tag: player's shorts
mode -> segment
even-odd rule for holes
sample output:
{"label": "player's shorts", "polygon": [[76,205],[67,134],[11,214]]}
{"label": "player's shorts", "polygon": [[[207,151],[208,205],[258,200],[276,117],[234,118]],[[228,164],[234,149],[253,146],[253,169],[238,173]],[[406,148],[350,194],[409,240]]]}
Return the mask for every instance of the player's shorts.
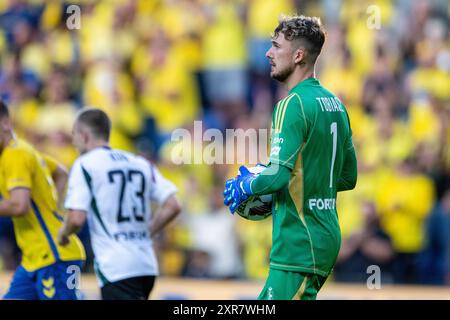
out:
{"label": "player's shorts", "polygon": [[270,268],[269,274],[264,287],[257,300],[315,300],[317,295],[317,294],[325,282],[327,278],[319,275],[279,270]]}
{"label": "player's shorts", "polygon": [[149,296],[154,284],[155,276],[139,276],[141,277],[136,277],[125,279],[118,281],[105,284],[101,289],[102,300],[148,300]]}
{"label": "player's shorts", "polygon": [[8,299],[33,300],[77,300],[77,295],[79,280],[79,271],[83,265],[83,261],[60,261],[48,266],[30,272],[21,266],[16,269],[8,291],[3,298]]}

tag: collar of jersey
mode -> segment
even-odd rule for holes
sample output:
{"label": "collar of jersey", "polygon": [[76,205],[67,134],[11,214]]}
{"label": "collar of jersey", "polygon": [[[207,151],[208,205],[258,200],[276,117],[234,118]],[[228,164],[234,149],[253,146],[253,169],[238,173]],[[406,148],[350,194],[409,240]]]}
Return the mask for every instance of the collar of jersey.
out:
{"label": "collar of jersey", "polygon": [[307,85],[319,85],[319,83],[318,79],[313,77],[310,77],[300,82],[292,88],[289,92],[289,94],[293,92],[296,88],[297,89],[302,86]]}

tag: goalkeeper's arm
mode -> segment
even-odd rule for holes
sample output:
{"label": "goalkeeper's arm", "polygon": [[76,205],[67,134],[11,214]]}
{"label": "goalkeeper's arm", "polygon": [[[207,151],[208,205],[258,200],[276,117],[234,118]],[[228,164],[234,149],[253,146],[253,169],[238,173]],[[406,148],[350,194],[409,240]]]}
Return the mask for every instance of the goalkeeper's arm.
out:
{"label": "goalkeeper's arm", "polygon": [[344,163],[342,171],[340,176],[337,182],[337,190],[338,192],[342,191],[351,190],[355,188],[357,180],[357,160],[355,151],[352,139],[350,139],[347,145]]}
{"label": "goalkeeper's arm", "polygon": [[291,173],[291,170],[285,166],[277,164],[271,163],[268,167],[257,176],[251,183],[251,190],[254,195],[262,195],[275,193],[283,188],[288,185]]}
{"label": "goalkeeper's arm", "polygon": [[152,237],[158,233],[164,228],[173,220],[178,216],[181,211],[181,206],[177,198],[173,194],[160,206],[153,216],[154,217],[150,227],[150,233]]}

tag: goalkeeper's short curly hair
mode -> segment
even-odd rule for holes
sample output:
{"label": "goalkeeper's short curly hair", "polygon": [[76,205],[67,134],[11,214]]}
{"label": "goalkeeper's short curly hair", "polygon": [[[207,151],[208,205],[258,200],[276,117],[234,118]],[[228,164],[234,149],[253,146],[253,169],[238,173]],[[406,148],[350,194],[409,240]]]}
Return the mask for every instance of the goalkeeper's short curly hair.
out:
{"label": "goalkeeper's short curly hair", "polygon": [[316,17],[309,17],[301,15],[299,16],[282,16],[279,20],[279,24],[274,31],[272,38],[276,38],[281,33],[283,34],[286,40],[291,41],[297,44],[295,48],[301,45],[308,51],[307,58],[310,63],[314,63],[317,59],[320,53],[326,38],[326,32],[323,26],[322,26],[320,18]]}

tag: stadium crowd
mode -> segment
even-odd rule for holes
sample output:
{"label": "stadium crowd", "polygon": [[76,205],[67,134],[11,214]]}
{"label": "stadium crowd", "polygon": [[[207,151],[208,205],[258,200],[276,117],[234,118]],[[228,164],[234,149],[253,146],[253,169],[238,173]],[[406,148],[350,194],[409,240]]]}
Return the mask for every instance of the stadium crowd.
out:
{"label": "stadium crowd", "polygon": [[[331,0],[314,1],[270,0],[74,0],[63,4],[58,0],[0,0],[0,96],[10,107],[18,134],[70,167],[77,155],[71,144],[72,124],[77,110],[84,106],[95,106],[105,110],[113,120],[112,146],[141,154],[157,164],[163,174],[177,185],[183,205],[183,214],[156,242],[162,275],[225,279],[236,278],[263,279],[267,273],[271,234],[271,218],[260,222],[251,222],[229,214],[223,204],[222,192],[225,179],[235,174],[239,165],[197,163],[177,165],[172,158],[176,145],[170,137],[175,129],[184,128],[193,133],[195,120],[202,120],[202,129],[252,128],[268,130],[273,104],[287,93],[269,78],[270,66],[264,54],[271,45],[270,38],[280,14],[302,14],[320,16],[328,32],[328,37],[319,60],[317,75],[322,84],[340,97],[349,112],[358,159],[359,175],[356,190],[338,195],[338,210],[343,239],[341,251],[333,278],[337,281],[366,281],[368,265],[380,265],[383,282],[449,285],[450,281],[450,83],[449,1],[375,0],[371,1]],[[20,254],[15,245],[10,219],[0,219],[0,269],[13,270]],[[68,29],[67,20],[75,19],[69,5],[78,5],[81,10],[80,29]],[[84,229],[80,236],[89,249],[88,233]],[[92,270],[92,260],[86,265],[86,271]],[[191,153],[203,151],[201,146]]]}

